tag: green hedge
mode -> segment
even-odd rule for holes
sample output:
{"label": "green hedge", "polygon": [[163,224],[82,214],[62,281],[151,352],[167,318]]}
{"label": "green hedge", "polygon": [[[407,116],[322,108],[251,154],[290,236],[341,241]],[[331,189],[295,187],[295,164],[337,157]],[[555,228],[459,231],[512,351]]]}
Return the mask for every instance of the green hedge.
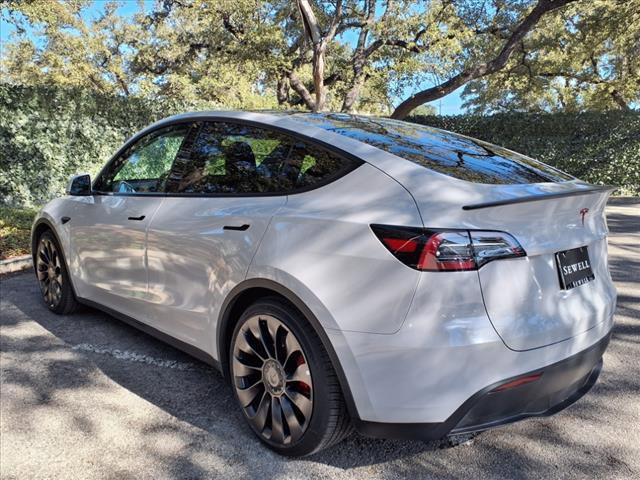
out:
{"label": "green hedge", "polygon": [[535,158],[591,183],[618,186],[617,195],[640,195],[640,112],[609,111],[603,112],[541,114],[511,113],[488,116],[461,115],[455,116],[421,116],[409,118],[414,122],[456,132],[503,146]]}
{"label": "green hedge", "polygon": [[[124,141],[138,130],[158,119],[176,112],[207,107],[203,105],[152,102],[136,98],[113,97],[80,90],[65,90],[49,87],[34,87],[0,84],[0,204],[21,207],[36,206],[63,192],[68,176],[85,170],[94,175]],[[539,115],[509,114],[490,116],[416,117],[412,120],[476,137],[511,148],[546,162],[590,182],[617,185],[619,194],[640,195],[640,115],[636,113],[608,112],[604,113]]]}
{"label": "green hedge", "polygon": [[133,98],[115,97],[82,90],[19,86],[0,84],[0,204],[20,207],[40,205],[63,192],[70,174],[85,171],[95,175],[104,164],[126,139],[142,128],[158,119],[186,108],[178,104],[170,105]]}

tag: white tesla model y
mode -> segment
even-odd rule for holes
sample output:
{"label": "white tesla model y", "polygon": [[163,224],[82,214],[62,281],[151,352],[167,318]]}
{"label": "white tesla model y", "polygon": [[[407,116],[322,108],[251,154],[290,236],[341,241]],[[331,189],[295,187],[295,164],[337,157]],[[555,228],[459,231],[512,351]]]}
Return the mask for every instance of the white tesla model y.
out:
{"label": "white tesla model y", "polygon": [[221,368],[250,427],[270,448],[287,455],[307,455],[338,442],[355,429],[365,435],[390,438],[436,439],[453,433],[478,431],[528,417],[553,414],[577,400],[595,384],[610,335],[616,295],[607,266],[607,228],[604,210],[611,189],[587,184],[551,167],[495,145],[440,130],[392,120],[337,114],[207,112],[179,115],[157,122],[128,140],[92,182],[87,174],[71,177],[67,196],[51,201],[38,215],[33,226],[33,259],[45,302],[55,313],[68,314],[80,303],[97,307]]}

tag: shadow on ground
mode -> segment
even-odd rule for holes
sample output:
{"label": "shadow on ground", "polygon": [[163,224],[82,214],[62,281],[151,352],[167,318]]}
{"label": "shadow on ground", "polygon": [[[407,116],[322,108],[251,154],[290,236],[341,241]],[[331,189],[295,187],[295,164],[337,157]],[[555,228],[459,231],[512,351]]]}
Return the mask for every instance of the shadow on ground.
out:
{"label": "shadow on ground", "polygon": [[[637,426],[640,408],[640,274],[640,258],[637,223],[629,213],[610,214],[608,223],[614,235],[621,235],[616,246],[620,253],[611,257],[611,271],[615,281],[633,285],[620,292],[613,340],[605,358],[605,369],[597,386],[574,407],[550,419],[531,420],[486,433],[461,446],[441,450],[438,443],[374,440],[355,435],[336,447],[303,460],[283,459],[263,447],[245,424],[226,383],[216,370],[102,313],[86,308],[79,314],[62,318],[49,313],[40,301],[38,289],[32,274],[13,275],[2,279],[2,384],[7,396],[3,401],[3,433],[23,439],[43,436],[42,416],[48,411],[66,429],[52,434],[51,442],[64,443],[68,430],[70,443],[79,435],[88,442],[104,434],[106,420],[117,424],[115,439],[132,438],[129,451],[99,442],[88,451],[103,452],[106,458],[96,460],[106,477],[133,478],[148,476],[195,478],[218,475],[240,477],[316,477],[358,475],[381,478],[420,477],[458,478],[463,475],[499,478],[557,476],[569,477],[640,476]],[[52,456],[73,456],[74,452],[50,446]],[[121,454],[117,462],[107,457]],[[22,449],[34,448],[28,443]]]}

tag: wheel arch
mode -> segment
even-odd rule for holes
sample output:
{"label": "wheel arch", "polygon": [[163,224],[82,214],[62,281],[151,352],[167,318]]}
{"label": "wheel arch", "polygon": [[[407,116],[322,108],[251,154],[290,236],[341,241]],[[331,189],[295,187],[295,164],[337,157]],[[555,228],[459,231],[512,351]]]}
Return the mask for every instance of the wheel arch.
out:
{"label": "wheel arch", "polygon": [[69,276],[70,284],[74,297],[77,298],[77,292],[74,284],[74,280],[70,269],[64,246],[53,223],[48,219],[44,217],[41,217],[34,222],[31,233],[31,252],[33,265],[35,271],[36,265],[37,243],[42,234],[46,231],[51,231],[51,232],[60,248],[60,253]]}
{"label": "wheel arch", "polygon": [[60,240],[54,227],[48,219],[44,218],[39,218],[34,224],[32,228],[31,235],[31,251],[32,259],[35,265],[36,257],[37,243],[42,234],[47,230],[51,230],[51,231],[60,246]]}
{"label": "wheel arch", "polygon": [[350,417],[355,420],[360,419],[350,386],[339,358],[325,330],[316,316],[306,304],[296,294],[286,287],[272,280],[259,278],[261,279],[248,279],[238,285],[230,292],[222,306],[217,329],[217,348],[221,371],[224,378],[229,382],[231,377],[229,367],[229,345],[234,328],[243,311],[252,303],[261,298],[276,297],[283,300],[299,312],[314,330],[328,354],[339,381]]}

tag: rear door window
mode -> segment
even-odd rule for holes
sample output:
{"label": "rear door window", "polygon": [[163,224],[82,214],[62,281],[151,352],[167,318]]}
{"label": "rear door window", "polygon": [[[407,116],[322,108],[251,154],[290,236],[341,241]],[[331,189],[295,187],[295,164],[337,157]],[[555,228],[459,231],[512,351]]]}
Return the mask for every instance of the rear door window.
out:
{"label": "rear door window", "polygon": [[177,157],[166,184],[166,192],[171,193],[202,194],[264,194],[287,193],[324,184],[346,173],[358,165],[355,161],[336,155],[312,144],[282,133],[247,125],[222,122],[204,122],[196,126]]}

